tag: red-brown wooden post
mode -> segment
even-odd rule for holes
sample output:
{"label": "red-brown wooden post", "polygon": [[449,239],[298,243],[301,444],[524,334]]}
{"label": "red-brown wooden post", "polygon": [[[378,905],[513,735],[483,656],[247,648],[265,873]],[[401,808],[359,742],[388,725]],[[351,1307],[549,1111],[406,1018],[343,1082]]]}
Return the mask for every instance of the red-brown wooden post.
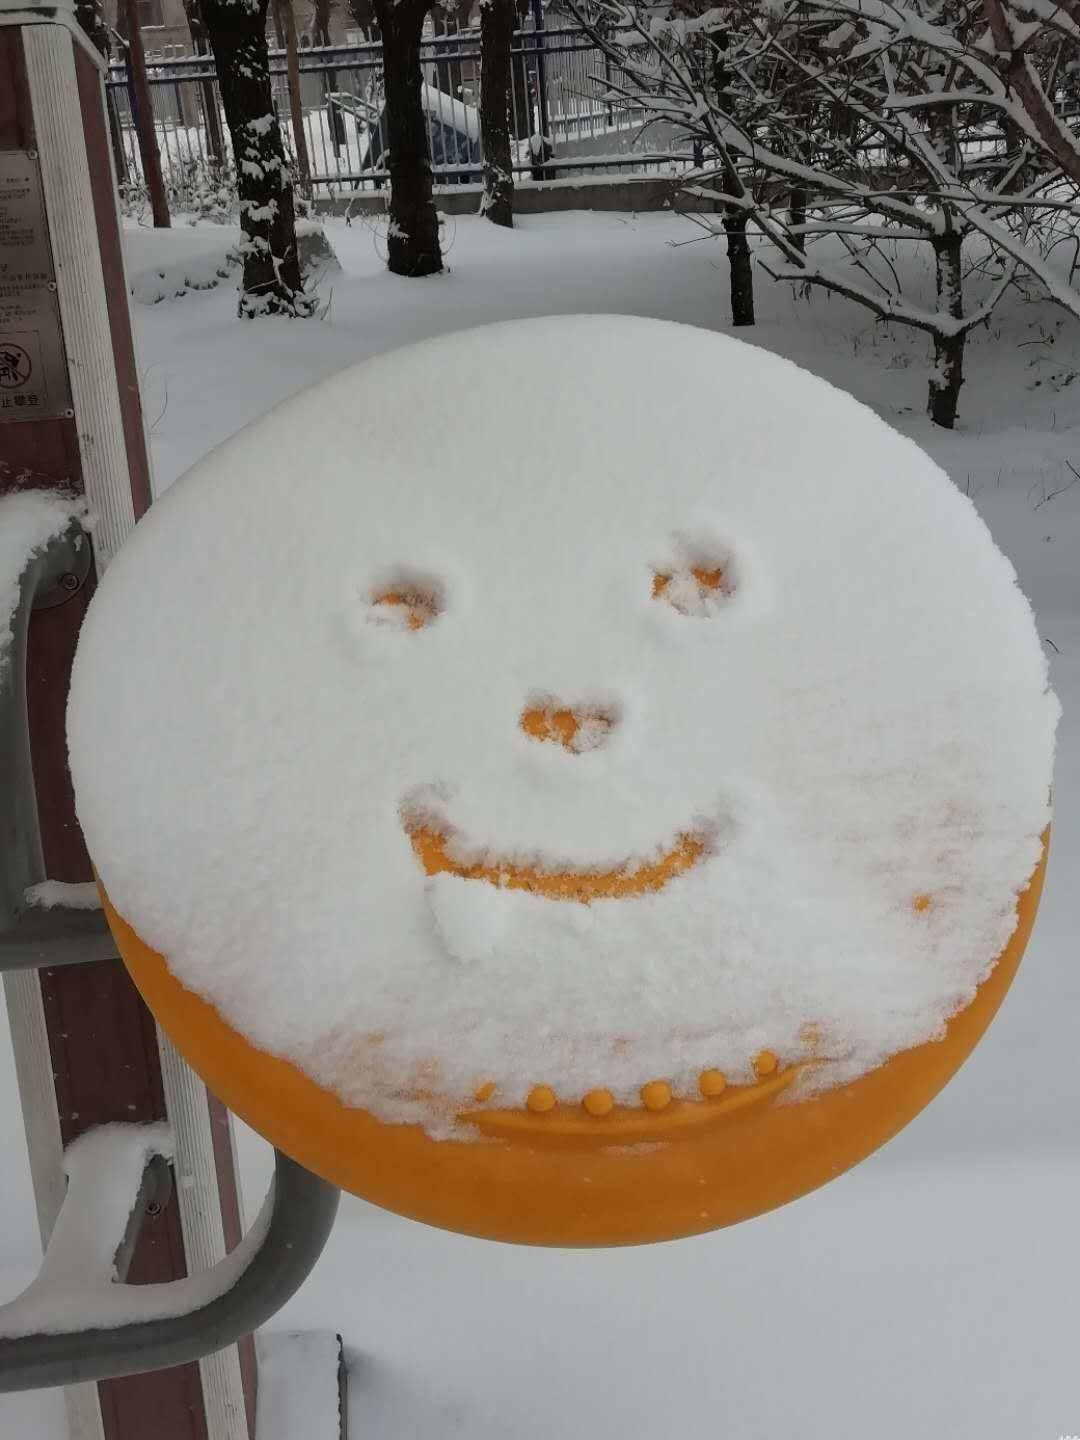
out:
{"label": "red-brown wooden post", "polygon": [[171,228],[171,220],[161,165],[160,152],[154,120],[153,100],[148,79],[138,0],[123,0],[126,19],[128,58],[133,85],[136,128],[141,162],[155,228]]}
{"label": "red-brown wooden post", "polygon": [[[16,488],[62,488],[86,492],[95,516],[95,563],[104,567],[150,502],[151,492],[98,55],[64,4],[37,7],[33,0],[0,0],[0,341],[27,359],[0,395],[0,493]],[[168,1207],[144,1225],[129,1279],[165,1281],[205,1267],[238,1242],[241,1221],[228,1118],[157,1030],[118,960],[7,975],[5,985],[40,1225],[46,1239],[63,1195],[61,1147],[83,1130],[100,1122],[169,1120],[176,1138],[178,1183]],[[251,1340],[197,1363],[157,1373],[75,1387],[67,1393],[71,1440],[249,1440],[254,1424],[256,1374]],[[91,878],[90,864],[75,817],[66,760],[64,708],[75,641],[94,580],[92,576],[65,604],[36,612],[31,620],[28,677],[34,768],[47,870],[51,879],[74,882]]]}

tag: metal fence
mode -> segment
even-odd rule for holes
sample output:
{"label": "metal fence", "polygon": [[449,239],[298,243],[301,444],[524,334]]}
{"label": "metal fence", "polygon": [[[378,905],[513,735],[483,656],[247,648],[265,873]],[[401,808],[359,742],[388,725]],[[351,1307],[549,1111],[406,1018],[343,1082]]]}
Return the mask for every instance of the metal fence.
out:
{"label": "metal fence", "polygon": [[[616,171],[675,172],[691,165],[690,147],[668,126],[643,128],[646,115],[613,103],[607,96],[608,61],[581,29],[564,21],[550,27],[529,17],[513,37],[511,74],[514,170],[537,179]],[[322,193],[379,187],[387,181],[382,92],[382,49],[378,41],[299,50],[302,121],[312,182]],[[421,47],[422,93],[436,184],[453,184],[479,180],[481,159],[479,114],[480,36],[475,26],[449,34],[427,34]],[[155,57],[148,54],[148,72],[163,170],[168,183],[179,185],[195,170],[232,160],[212,55]],[[116,163],[122,181],[139,181],[141,166],[134,121],[134,89],[123,61],[110,66],[106,88]],[[287,84],[285,51],[270,51],[272,95],[287,150],[295,160],[296,149]]]}

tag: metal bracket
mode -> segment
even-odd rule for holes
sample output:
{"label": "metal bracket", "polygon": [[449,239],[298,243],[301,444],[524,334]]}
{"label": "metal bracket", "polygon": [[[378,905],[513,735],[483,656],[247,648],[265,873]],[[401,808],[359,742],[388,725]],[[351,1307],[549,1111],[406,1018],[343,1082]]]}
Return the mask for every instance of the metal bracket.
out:
{"label": "metal bracket", "polygon": [[47,879],[40,837],[27,712],[26,671],[29,624],[32,611],[61,605],[80,591],[91,570],[91,541],[76,520],[69,527],[30,561],[21,578],[19,599],[12,622],[12,636],[5,665],[0,671],[0,795],[8,799],[0,814],[0,970],[49,967],[117,957],[117,952],[102,911],[55,907],[44,911],[28,905],[27,890]]}
{"label": "metal bracket", "polygon": [[[186,1363],[223,1348],[258,1328],[290,1298],[313,1268],[330,1235],[339,1203],[339,1191],[275,1150],[275,1175],[260,1215],[238,1248],[205,1273],[161,1284],[129,1285],[122,1282],[140,1225],[153,1204],[160,1204],[168,1173],[158,1155],[149,1156],[132,1212],[114,1251],[110,1275],[95,1272],[92,1253],[86,1266],[73,1258],[89,1227],[108,1226],[108,1202],[101,1196],[102,1175],[72,1178],[38,1278],[20,1297],[0,1309],[0,1392],[73,1384],[160,1369]],[[61,1330],[56,1317],[68,1311],[78,1317],[99,1313],[105,1318],[100,1327]],[[101,1126],[104,1152],[120,1131],[146,1127]],[[98,1139],[94,1131],[80,1141]],[[49,1270],[62,1272],[54,1282]]]}
{"label": "metal bracket", "polygon": [[[122,1284],[143,1217],[168,1197],[168,1175],[160,1147],[146,1158],[128,1221],[115,1239],[106,1274],[90,1272],[79,1262],[80,1247],[70,1240],[84,1225],[93,1236],[96,1217],[104,1215],[102,1189],[108,1183],[109,1166],[70,1184],[37,1280],[20,1298],[0,1310],[0,1392],[93,1381],[187,1363],[223,1348],[257,1328],[288,1300],[312,1269],[329,1237],[339,1202],[339,1190],[275,1150],[275,1176],[258,1220],[238,1247],[206,1273],[151,1286]],[[34,781],[27,709],[26,666],[29,621],[34,609],[60,604],[80,589],[90,571],[90,540],[75,521],[66,532],[32,559],[22,575],[9,652],[0,677],[0,793],[7,801],[0,816],[0,970],[37,968],[114,958],[118,955],[102,911],[56,907],[43,911],[27,905],[27,890],[46,880]],[[50,1282],[55,1270],[86,1272],[63,1280],[79,1279],[80,1310],[105,1317],[97,1324],[77,1317],[71,1331],[58,1330],[53,1311],[39,1303],[47,1281],[54,1294],[65,1288]],[[135,1127],[105,1126],[112,1136]]]}

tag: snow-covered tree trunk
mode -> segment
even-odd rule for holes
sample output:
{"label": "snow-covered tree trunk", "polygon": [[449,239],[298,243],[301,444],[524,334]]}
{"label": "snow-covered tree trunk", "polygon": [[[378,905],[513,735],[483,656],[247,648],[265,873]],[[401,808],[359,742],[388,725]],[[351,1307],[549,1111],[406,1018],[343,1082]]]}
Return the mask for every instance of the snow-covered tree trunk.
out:
{"label": "snow-covered tree trunk", "polygon": [[511,95],[511,50],[515,21],[515,0],[481,0],[480,13],[481,45],[481,86],[480,105],[481,139],[484,162],[484,185],[483,212],[492,223],[506,227],[513,227],[513,178],[510,121]]}
{"label": "snow-covered tree trunk", "polygon": [[753,277],[751,253],[747,237],[747,216],[745,210],[735,206],[727,206],[725,212],[722,225],[726,233],[730,276],[730,297],[733,326],[751,326],[755,324]]}
{"label": "snow-covered tree trunk", "polygon": [[268,0],[202,0],[203,15],[216,61],[220,88],[234,153],[244,241],[240,312],[245,318],[268,314],[309,315],[314,307],[303,291],[296,243],[293,192],[271,96],[266,28]]}
{"label": "snow-covered tree trunk", "polygon": [[432,0],[374,0],[383,46],[386,133],[389,152],[387,164],[391,183],[388,267],[395,274],[418,277],[440,272],[443,267],[437,214],[432,195],[432,173],[425,112],[422,104],[420,50],[424,20]]}
{"label": "snow-covered tree trunk", "polygon": [[[955,333],[950,330],[934,333],[934,366],[929,385],[928,412],[934,423],[945,428],[953,428],[957,417],[959,393],[963,382],[963,365],[966,331],[959,328]],[[962,275],[962,238],[954,230],[933,239],[939,307],[942,313],[957,321],[964,319]]]}
{"label": "snow-covered tree trunk", "polygon": [[808,193],[806,188],[802,186],[795,186],[790,190],[788,216],[788,226],[793,244],[798,251],[805,253],[806,234],[799,228],[806,224],[807,214]]}
{"label": "snow-covered tree trunk", "polygon": [[[747,212],[741,205],[730,203],[724,207],[723,228],[727,237],[730,298],[733,326],[751,326],[755,324],[752,262],[747,235]],[[728,63],[731,35],[725,26],[711,36],[713,77],[718,104],[730,113],[737,108],[731,87],[732,77]],[[722,165],[726,187],[731,194],[741,197],[744,188],[735,167],[725,161]]]}

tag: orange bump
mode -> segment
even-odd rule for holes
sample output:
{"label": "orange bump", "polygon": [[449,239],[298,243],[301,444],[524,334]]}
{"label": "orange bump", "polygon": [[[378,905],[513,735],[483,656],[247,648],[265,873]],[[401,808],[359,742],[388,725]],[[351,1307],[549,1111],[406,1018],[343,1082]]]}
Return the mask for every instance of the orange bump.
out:
{"label": "orange bump", "polygon": [[726,1075],[718,1069],[706,1069],[699,1077],[699,1089],[702,1095],[707,1098],[713,1098],[723,1093],[727,1084]]}
{"label": "orange bump", "polygon": [[557,1100],[555,1093],[548,1085],[538,1085],[533,1087],[529,1094],[526,1102],[528,1109],[534,1113],[545,1113],[550,1111],[555,1107]]}
{"label": "orange bump", "polygon": [[918,913],[924,913],[932,908],[932,898],[929,894],[921,893],[914,897],[913,904],[913,909]]}
{"label": "orange bump", "polygon": [[614,1097],[607,1089],[596,1089],[585,1095],[582,1104],[587,1113],[598,1118],[608,1115],[614,1107]]}
{"label": "orange bump", "polygon": [[779,1063],[777,1055],[769,1050],[763,1050],[754,1058],[753,1066],[755,1073],[760,1077],[766,1077],[776,1072]]}
{"label": "orange bump", "polygon": [[672,1092],[669,1084],[661,1080],[646,1083],[640,1093],[643,1104],[650,1111],[657,1112],[666,1108],[672,1100]]}
{"label": "orange bump", "polygon": [[477,1087],[475,1094],[475,1098],[478,1103],[486,1103],[493,1095],[496,1088],[495,1084],[492,1080],[487,1080]]}

